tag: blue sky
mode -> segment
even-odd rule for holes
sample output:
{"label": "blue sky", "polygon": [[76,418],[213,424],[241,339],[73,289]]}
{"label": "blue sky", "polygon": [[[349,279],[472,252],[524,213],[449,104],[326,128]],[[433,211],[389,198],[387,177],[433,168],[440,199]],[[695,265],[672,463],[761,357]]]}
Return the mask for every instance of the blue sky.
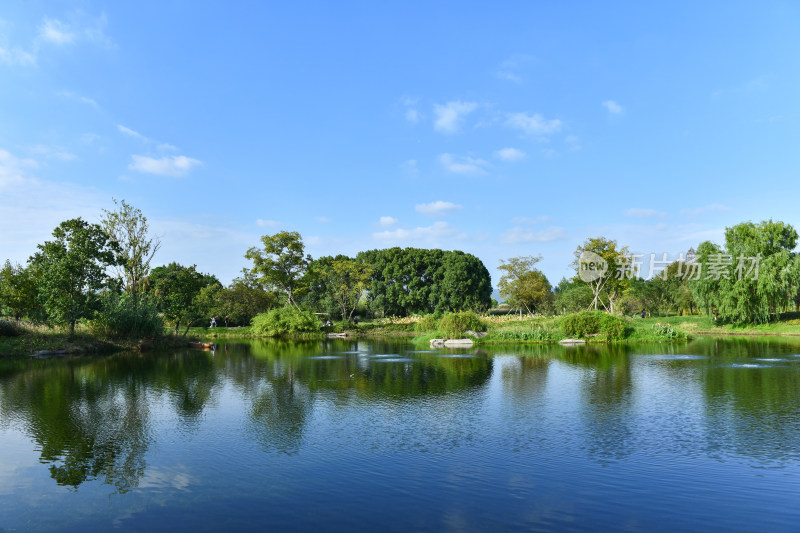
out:
{"label": "blue sky", "polygon": [[0,259],[24,262],[59,222],[78,215],[95,223],[114,197],[142,209],[164,244],[154,263],[189,263],[228,282],[249,264],[242,255],[264,235],[286,229],[300,231],[313,257],[400,245],[464,250],[482,258],[497,284],[499,260],[520,255],[543,255],[540,265],[552,283],[568,275],[575,248],[589,237],[606,236],[640,254],[677,254],[707,239],[722,243],[725,226],[771,218],[800,227],[800,149],[800,4],[793,2],[580,2],[432,3],[330,2],[25,2],[0,4]]}

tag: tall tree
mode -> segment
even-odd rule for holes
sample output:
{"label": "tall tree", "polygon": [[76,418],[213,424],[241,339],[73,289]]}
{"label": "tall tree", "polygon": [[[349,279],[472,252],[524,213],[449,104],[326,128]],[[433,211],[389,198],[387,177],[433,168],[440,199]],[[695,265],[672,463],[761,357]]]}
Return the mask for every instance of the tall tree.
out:
{"label": "tall tree", "polygon": [[373,273],[373,268],[369,264],[340,255],[334,258],[328,257],[320,258],[312,263],[313,274],[322,281],[329,296],[337,303],[343,319],[352,320],[353,315]]}
{"label": "tall tree", "polygon": [[116,242],[110,239],[104,230],[98,224],[90,224],[78,218],[62,222],[53,232],[54,240],[38,245],[39,251],[31,259],[31,265],[37,272],[39,301],[43,306],[51,323],[69,326],[70,335],[74,335],[76,322],[80,319],[90,317],[98,305],[97,291],[103,286],[106,279],[105,271],[108,266],[115,264],[119,248]]}
{"label": "tall tree", "polygon": [[160,240],[156,237],[150,237],[147,219],[140,210],[129,205],[123,200],[119,201],[112,199],[117,208],[115,211],[103,210],[104,216],[101,220],[102,225],[106,232],[119,246],[117,261],[115,268],[119,279],[123,282],[124,289],[135,298],[142,280],[149,274],[151,261],[161,246]]}
{"label": "tall tree", "polygon": [[507,260],[501,260],[501,265],[497,268],[504,272],[498,284],[498,288],[502,297],[511,304],[518,306],[521,314],[523,306],[529,314],[533,311],[540,310],[550,302],[552,293],[550,284],[542,272],[533,267],[541,260],[541,256],[521,256],[511,258]]}
{"label": "tall tree", "polygon": [[601,258],[606,263],[607,267],[605,274],[589,283],[594,293],[593,306],[596,310],[600,304],[609,312],[613,313],[617,302],[629,284],[629,280],[636,275],[636,266],[631,264],[629,252],[627,246],[619,247],[617,241],[608,239],[604,237],[588,238],[582,245],[578,246],[574,254],[576,259],[573,263],[579,271],[581,255],[585,252],[592,252]]}
{"label": "tall tree", "polygon": [[304,275],[312,258],[305,254],[302,238],[298,232],[290,232],[285,231],[270,235],[262,236],[263,249],[253,247],[248,250],[245,257],[253,261],[252,271],[263,285],[276,288],[285,294],[287,299],[286,305],[296,305],[296,298],[305,288]]}

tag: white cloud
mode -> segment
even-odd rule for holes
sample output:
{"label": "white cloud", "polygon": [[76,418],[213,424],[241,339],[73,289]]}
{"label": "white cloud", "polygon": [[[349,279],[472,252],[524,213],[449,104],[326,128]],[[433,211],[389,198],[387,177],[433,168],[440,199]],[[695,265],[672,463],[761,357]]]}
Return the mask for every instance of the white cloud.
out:
{"label": "white cloud", "polygon": [[565,228],[557,226],[552,226],[539,231],[533,229],[520,226],[516,226],[503,234],[500,239],[502,243],[513,244],[538,243],[551,242],[566,239],[567,233]]}
{"label": "white cloud", "polygon": [[16,47],[10,49],[8,48],[0,47],[0,62],[10,65],[30,66],[36,64],[37,59],[35,54],[28,52]]}
{"label": "white cloud", "polygon": [[531,65],[536,60],[533,56],[517,54],[501,62],[495,74],[500,79],[517,83],[521,83],[523,80],[520,71]]}
{"label": "white cloud", "polygon": [[639,218],[647,218],[662,217],[666,216],[666,213],[652,209],[646,208],[631,208],[626,210],[624,214],[628,217]]}
{"label": "white cloud", "polygon": [[460,210],[463,206],[452,203],[439,200],[428,204],[418,204],[415,206],[415,210],[420,213],[430,216],[434,216],[436,217],[443,216],[450,212]]}
{"label": "white cloud", "polygon": [[624,112],[624,108],[616,102],[612,100],[607,100],[601,103],[606,108],[609,113],[616,115],[622,114]]}
{"label": "white cloud", "polygon": [[443,166],[450,172],[460,174],[485,174],[486,172],[483,167],[489,164],[485,160],[473,158],[466,156],[457,156],[453,154],[445,153],[439,155],[438,159]]}
{"label": "white cloud", "polygon": [[265,219],[257,219],[256,222],[257,226],[262,227],[274,228],[282,225],[282,223],[278,221],[271,220]]}
{"label": "white cloud", "polygon": [[145,141],[149,141],[149,139],[141,134],[133,130],[122,125],[118,124],[117,126],[117,130],[129,136]]}
{"label": "white cloud", "polygon": [[495,157],[505,161],[515,161],[526,157],[526,154],[520,150],[511,147],[507,147],[499,150],[494,153]]}
{"label": "white cloud", "polygon": [[563,123],[557,119],[546,119],[539,114],[530,114],[522,112],[518,113],[511,113],[507,115],[505,125],[514,129],[518,129],[529,135],[536,137],[544,137],[557,132],[563,127]]}
{"label": "white cloud", "polygon": [[418,171],[417,161],[413,159],[408,159],[399,166],[410,174],[414,175],[418,174],[419,170]]}
{"label": "white cloud", "polygon": [[395,218],[390,216],[381,216],[379,220],[379,225],[383,227],[390,227],[395,225],[398,223],[398,219]]}
{"label": "white cloud", "polygon": [[373,233],[373,238],[388,243],[408,242],[432,245],[446,241],[451,241],[455,239],[466,239],[466,233],[460,232],[445,222],[441,221],[437,221],[431,226],[408,229],[399,228],[395,230],[389,230]]}
{"label": "white cloud", "polygon": [[434,129],[445,134],[453,134],[460,130],[464,118],[478,107],[478,103],[472,102],[450,101],[443,105],[435,104],[434,109],[435,118],[434,123]]}
{"label": "white cloud", "polygon": [[182,177],[195,167],[203,164],[199,160],[183,156],[166,156],[158,159],[147,156],[137,155],[132,155],[132,161],[128,168],[140,172],[175,177]]}
{"label": "white cloud", "polygon": [[331,222],[331,219],[327,217],[323,216],[315,216],[314,219],[315,221],[326,224]]}
{"label": "white cloud", "polygon": [[700,207],[689,209],[682,209],[680,214],[691,216],[696,216],[711,212],[721,212],[730,211],[731,208],[721,204],[713,203],[708,205]]}
{"label": "white cloud", "polygon": [[73,43],[76,39],[76,35],[67,26],[57,19],[49,19],[45,18],[43,24],[39,27],[39,31],[38,35],[40,39],[60,46]]}
{"label": "white cloud", "polygon": [[549,216],[543,215],[538,217],[533,218],[529,217],[514,217],[512,220],[513,223],[520,225],[532,225],[542,223],[550,220]]}
{"label": "white cloud", "polygon": [[417,110],[418,99],[407,97],[402,98],[402,104],[405,108],[404,116],[407,121],[413,124],[417,123],[424,118],[422,114]]}

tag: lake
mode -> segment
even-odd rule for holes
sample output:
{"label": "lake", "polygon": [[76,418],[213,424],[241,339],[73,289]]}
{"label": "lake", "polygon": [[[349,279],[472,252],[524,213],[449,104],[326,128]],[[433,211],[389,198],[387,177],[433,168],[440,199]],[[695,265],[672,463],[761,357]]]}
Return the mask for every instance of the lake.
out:
{"label": "lake", "polygon": [[26,361],[0,361],[0,531],[172,530],[411,531],[597,531],[799,531],[800,511],[800,339],[703,338],[689,343],[618,346],[509,346],[462,350],[429,350],[406,343],[367,341],[221,342],[216,350]]}

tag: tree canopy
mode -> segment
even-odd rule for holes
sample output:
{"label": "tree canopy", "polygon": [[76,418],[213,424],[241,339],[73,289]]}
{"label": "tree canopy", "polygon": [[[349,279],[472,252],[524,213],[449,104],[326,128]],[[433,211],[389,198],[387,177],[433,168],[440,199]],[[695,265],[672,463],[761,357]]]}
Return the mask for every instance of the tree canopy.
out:
{"label": "tree canopy", "polygon": [[75,324],[79,319],[90,317],[97,308],[98,300],[97,292],[102,288],[106,280],[105,270],[108,266],[116,264],[116,256],[119,251],[117,243],[109,238],[105,231],[97,224],[90,224],[80,218],[76,218],[61,223],[53,232],[54,240],[38,245],[39,251],[31,259],[32,266],[37,271],[38,287],[38,300],[46,312],[48,321],[55,324],[69,326],[70,334],[74,334]]}
{"label": "tree canopy", "polygon": [[306,284],[304,275],[312,258],[305,254],[302,238],[298,232],[283,231],[272,235],[266,235],[261,237],[263,249],[253,247],[248,250],[245,257],[253,261],[252,272],[265,287],[273,287],[284,293],[287,299],[286,305],[296,305],[295,299],[304,291]]}

